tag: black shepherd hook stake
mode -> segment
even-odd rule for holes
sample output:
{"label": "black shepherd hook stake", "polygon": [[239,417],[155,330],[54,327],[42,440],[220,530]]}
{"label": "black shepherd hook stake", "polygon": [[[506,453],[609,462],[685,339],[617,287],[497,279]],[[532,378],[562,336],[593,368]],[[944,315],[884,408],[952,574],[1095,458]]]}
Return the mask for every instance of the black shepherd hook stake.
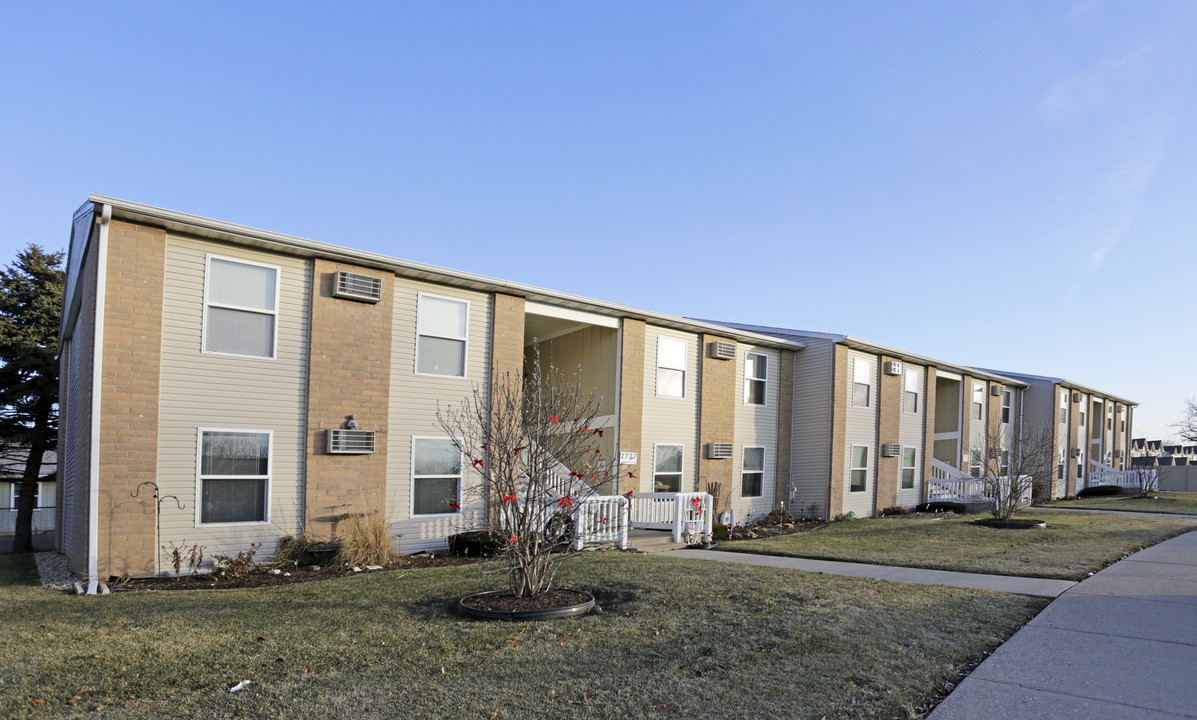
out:
{"label": "black shepherd hook stake", "polygon": [[156,482],[152,481],[144,481],[137,486],[134,491],[129,494],[133,498],[137,498],[143,486],[148,485],[153,488],[153,497],[156,502],[155,507],[156,534],[155,541],[158,542],[161,537],[160,523],[161,519],[161,504],[167,500],[173,500],[176,504],[179,510],[184,510],[185,507],[176,495],[159,496],[159,488]]}

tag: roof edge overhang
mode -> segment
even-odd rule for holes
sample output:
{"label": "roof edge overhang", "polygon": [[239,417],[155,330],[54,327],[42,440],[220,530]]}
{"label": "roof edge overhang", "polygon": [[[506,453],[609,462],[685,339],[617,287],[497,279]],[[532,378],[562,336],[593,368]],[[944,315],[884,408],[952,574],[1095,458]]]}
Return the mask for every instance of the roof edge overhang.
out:
{"label": "roof edge overhang", "polygon": [[616,317],[643,320],[654,325],[685,331],[729,336],[758,345],[789,350],[802,350],[806,345],[795,339],[786,339],[767,334],[729,328],[723,325],[684,318],[480,275],[259,229],[96,194],[89,196],[89,202],[110,206],[114,217],[190,235],[306,257],[343,261],[394,273],[399,276],[487,292],[500,292],[521,296],[529,300]]}
{"label": "roof edge overhang", "polygon": [[990,372],[1004,373],[1014,378],[1023,378],[1034,381],[1045,381],[1057,384],[1067,389],[1079,391],[1091,395],[1095,395],[1112,400],[1118,403],[1134,407],[1140,406],[1138,402],[1071,381],[1064,378],[1044,376],[1006,371],[991,370]]}

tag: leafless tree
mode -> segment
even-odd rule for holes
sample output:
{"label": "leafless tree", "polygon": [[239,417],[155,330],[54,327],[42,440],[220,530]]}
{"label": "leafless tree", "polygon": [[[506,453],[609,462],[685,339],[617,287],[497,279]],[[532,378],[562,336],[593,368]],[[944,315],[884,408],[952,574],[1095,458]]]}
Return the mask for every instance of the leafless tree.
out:
{"label": "leafless tree", "polygon": [[1145,498],[1158,489],[1158,468],[1154,464],[1150,465],[1133,465],[1131,469],[1135,482],[1136,496]]}
{"label": "leafless tree", "polygon": [[995,425],[986,432],[986,448],[972,447],[973,458],[979,460],[984,499],[990,503],[990,512],[995,519],[1005,521],[1030,505],[1036,484],[1052,482],[1054,439],[1054,428],[1049,424],[1039,426],[1026,426],[1021,433],[1003,432],[1001,425]]}
{"label": "leafless tree", "polygon": [[[474,529],[492,530],[503,538],[511,593],[518,598],[531,597],[551,588],[557,569],[575,552],[569,540],[590,497],[614,483],[620,468],[615,458],[602,457],[603,428],[594,427],[601,399],[595,392],[583,397],[579,373],[563,374],[550,365],[542,368],[539,353],[533,351],[523,375],[495,372],[489,388],[476,387],[472,395],[456,406],[437,410],[437,423],[441,430],[456,442],[467,462],[481,476],[482,484],[462,492],[485,504],[486,512],[475,521]],[[601,522],[619,522],[617,517],[597,519]]]}
{"label": "leafless tree", "polygon": [[1185,409],[1181,420],[1172,426],[1185,442],[1197,442],[1197,399],[1190,398],[1185,401]]}

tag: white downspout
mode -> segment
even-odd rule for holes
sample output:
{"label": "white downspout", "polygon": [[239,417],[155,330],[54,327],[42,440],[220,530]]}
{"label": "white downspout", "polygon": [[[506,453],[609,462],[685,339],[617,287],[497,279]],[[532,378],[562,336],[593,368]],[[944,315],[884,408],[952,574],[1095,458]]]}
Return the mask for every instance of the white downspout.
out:
{"label": "white downspout", "polygon": [[614,415],[613,452],[614,457],[610,461],[614,463],[613,474],[614,481],[610,492],[616,495],[620,494],[619,477],[622,467],[620,460],[620,426],[622,398],[622,355],[625,327],[625,321],[622,317],[617,331],[615,381]]}
{"label": "white downspout", "polygon": [[112,208],[106,203],[102,206],[97,253],[97,275],[93,342],[92,385],[89,465],[88,580],[86,595],[97,595],[99,579],[98,574],[100,435],[101,410],[102,372],[108,237]]}

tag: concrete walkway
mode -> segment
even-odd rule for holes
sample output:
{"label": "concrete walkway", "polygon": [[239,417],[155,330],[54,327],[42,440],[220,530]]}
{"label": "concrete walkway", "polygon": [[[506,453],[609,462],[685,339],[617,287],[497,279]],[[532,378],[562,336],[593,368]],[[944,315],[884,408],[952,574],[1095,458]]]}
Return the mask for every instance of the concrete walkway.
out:
{"label": "concrete walkway", "polygon": [[1072,581],[982,574],[900,567],[762,555],[712,550],[677,550],[662,554],[662,557],[698,559],[775,567],[839,575],[989,590],[1047,598],[1055,598],[1076,584]]}
{"label": "concrete walkway", "polygon": [[1141,551],[1113,565],[1064,593],[974,670],[928,718],[932,720],[985,720],[1059,718],[1122,720],[1153,718],[1197,718],[1197,532],[1188,533]]}

